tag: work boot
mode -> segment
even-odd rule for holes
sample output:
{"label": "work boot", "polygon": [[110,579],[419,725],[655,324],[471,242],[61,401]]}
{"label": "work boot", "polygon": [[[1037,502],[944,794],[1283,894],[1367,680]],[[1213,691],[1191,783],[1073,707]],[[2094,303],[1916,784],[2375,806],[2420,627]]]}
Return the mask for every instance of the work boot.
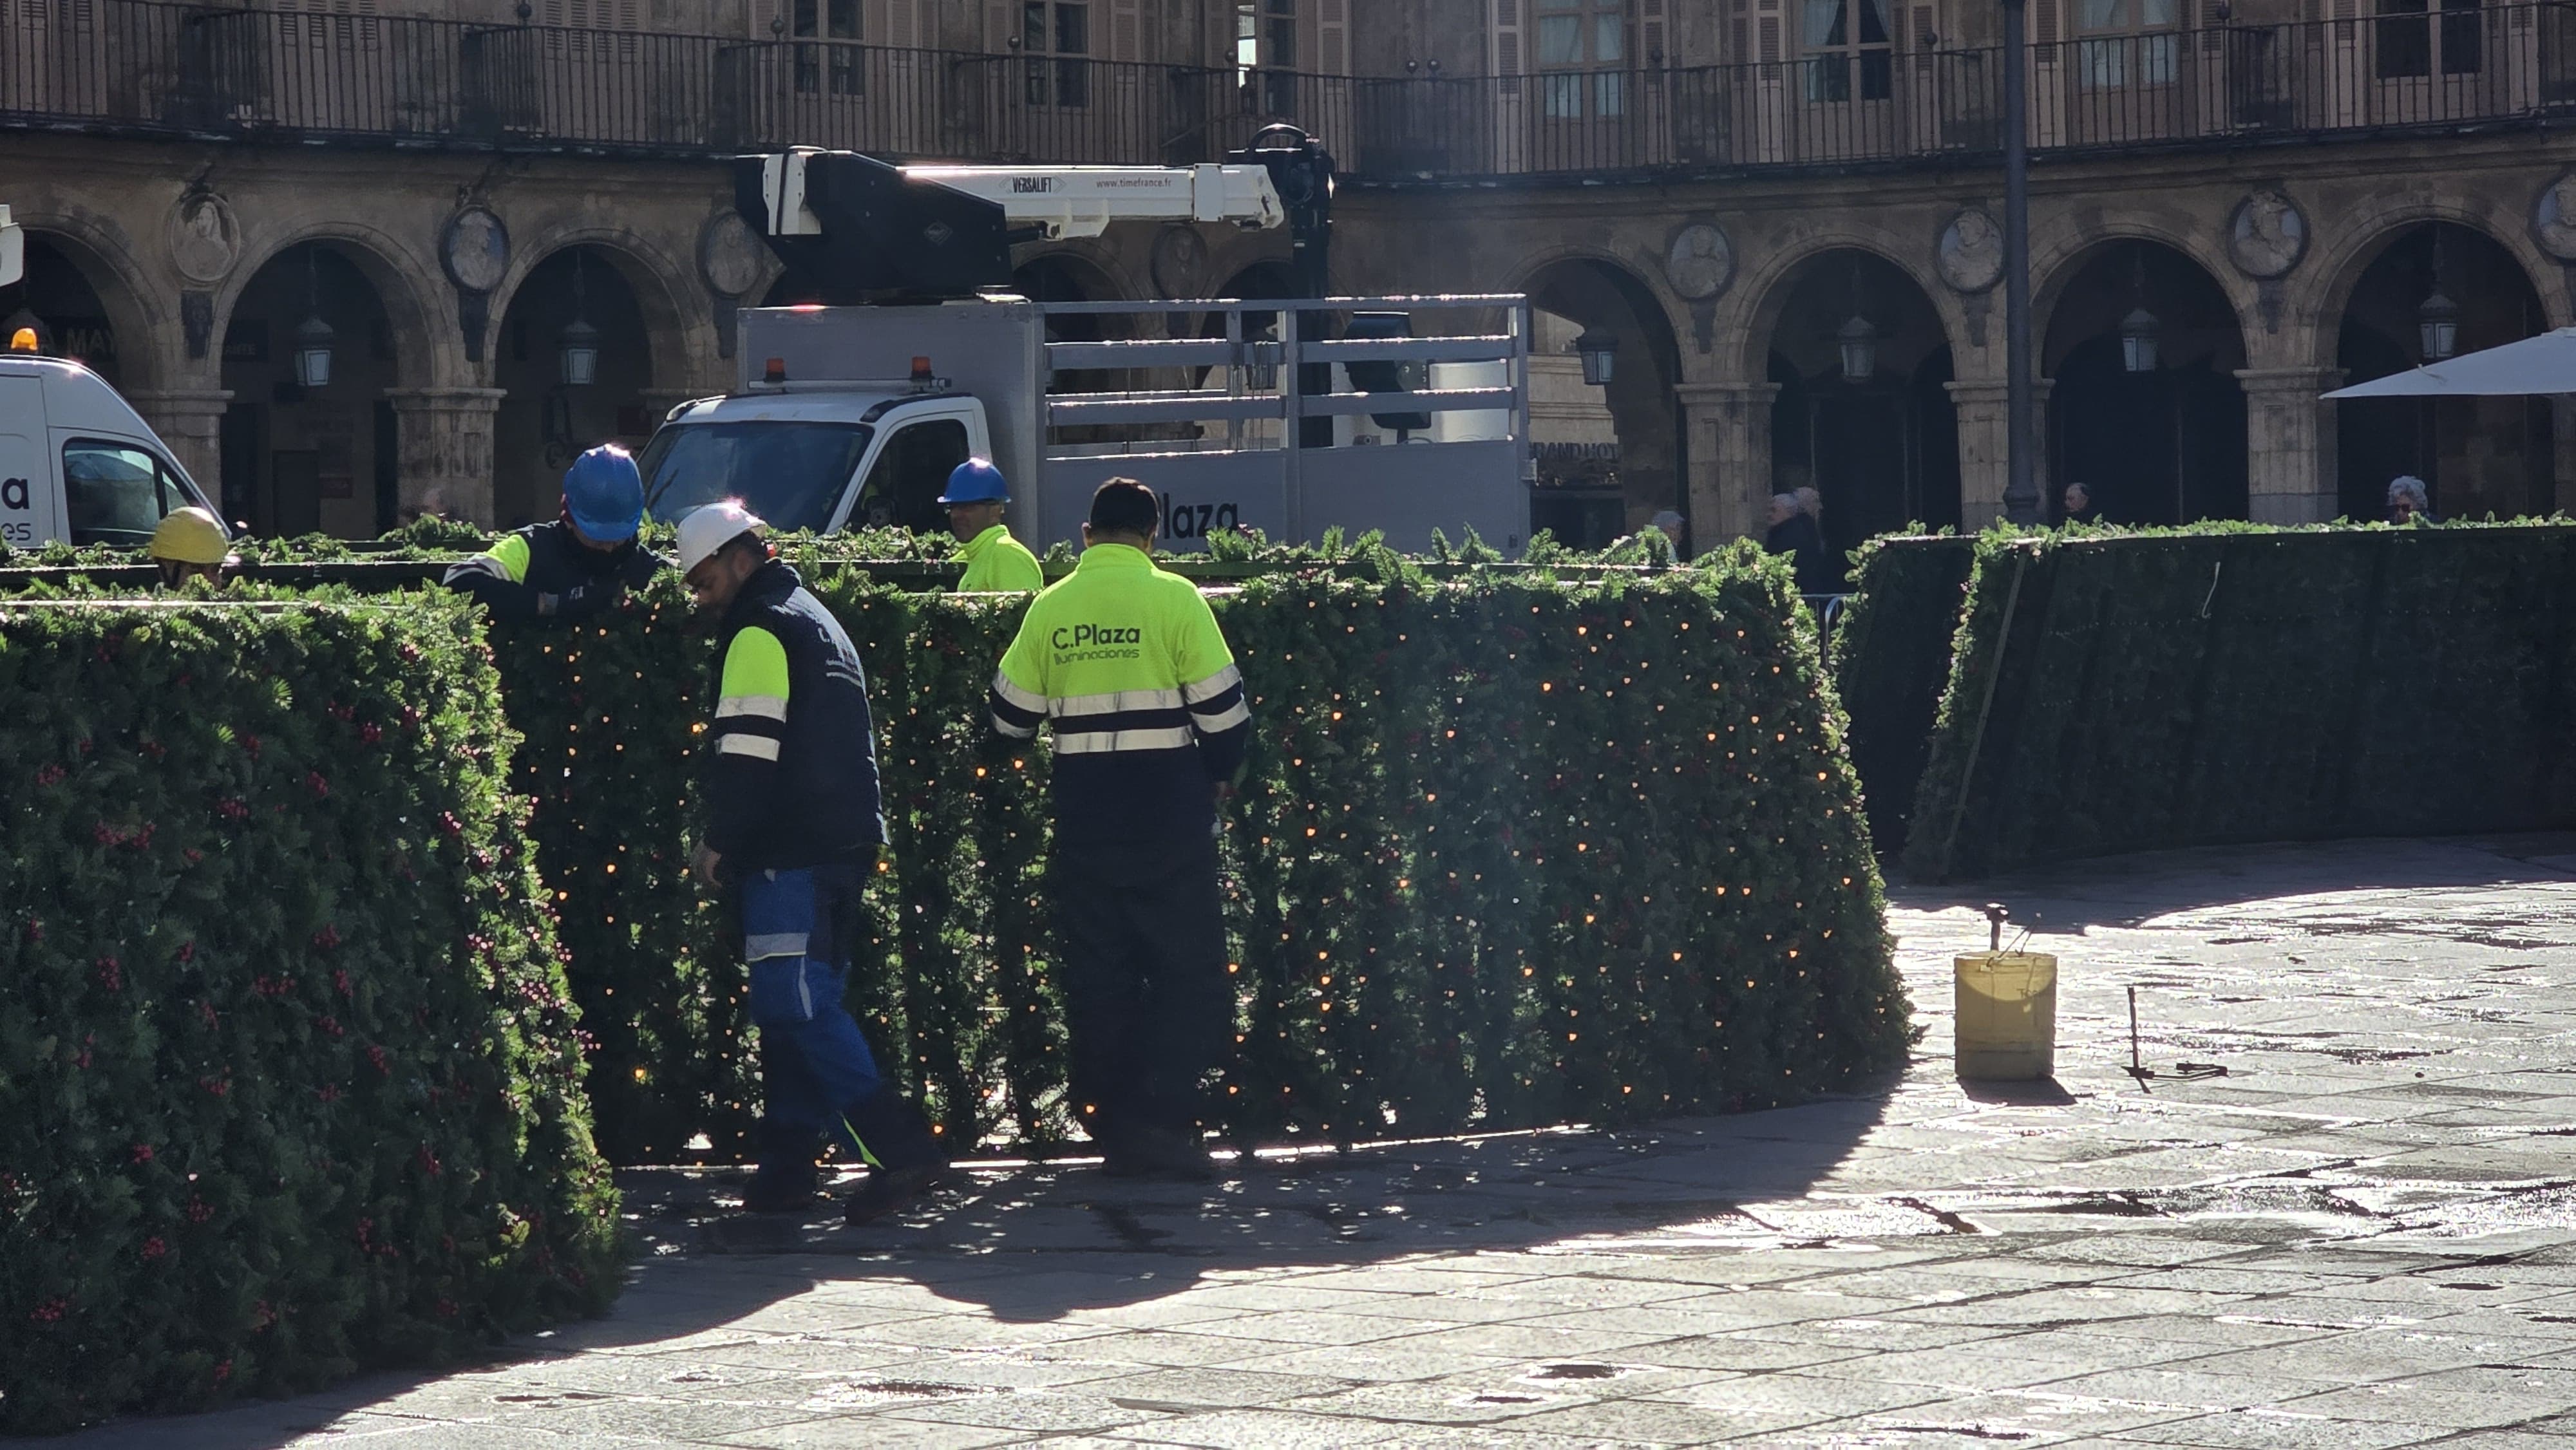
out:
{"label": "work boot", "polygon": [[1104,1145],[1104,1172],[1111,1177],[1201,1183],[1214,1181],[1217,1176],[1213,1163],[1194,1134],[1162,1127],[1136,1127],[1117,1135]]}
{"label": "work boot", "polygon": [[945,1165],[936,1162],[903,1168],[879,1168],[871,1170],[867,1178],[846,1200],[845,1222],[853,1227],[872,1224],[906,1207],[946,1178],[948,1171]]}
{"label": "work boot", "polygon": [[773,1172],[765,1168],[754,1173],[744,1191],[743,1211],[755,1214],[781,1214],[802,1212],[811,1208],[820,1196],[818,1175],[809,1167],[800,1172],[792,1168]]}
{"label": "work boot", "polygon": [[814,1136],[811,1131],[796,1129],[764,1118],[754,1132],[760,1165],[745,1187],[743,1210],[755,1214],[794,1213],[810,1209],[819,1195],[819,1177],[814,1159]]}

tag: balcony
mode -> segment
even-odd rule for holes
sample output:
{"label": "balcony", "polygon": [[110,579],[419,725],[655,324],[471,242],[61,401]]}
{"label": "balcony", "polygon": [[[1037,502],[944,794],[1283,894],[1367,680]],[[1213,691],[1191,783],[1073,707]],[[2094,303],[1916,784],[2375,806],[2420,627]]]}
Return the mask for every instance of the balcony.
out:
{"label": "balcony", "polygon": [[[1389,182],[1955,163],[1980,159],[1999,145],[2001,77],[1997,50],[1864,51],[1776,63],[1482,78],[1352,78],[881,48],[840,41],[730,38],[198,7],[151,0],[19,0],[0,27],[0,129],[692,158],[805,143],[905,157],[1057,164],[1185,164],[1217,157],[1280,118],[1325,135],[1350,174]],[[2448,130],[2576,115],[2576,6],[2552,4],[2421,11],[2344,20],[2075,38],[2032,47],[2028,122],[2035,149],[2062,154]]]}

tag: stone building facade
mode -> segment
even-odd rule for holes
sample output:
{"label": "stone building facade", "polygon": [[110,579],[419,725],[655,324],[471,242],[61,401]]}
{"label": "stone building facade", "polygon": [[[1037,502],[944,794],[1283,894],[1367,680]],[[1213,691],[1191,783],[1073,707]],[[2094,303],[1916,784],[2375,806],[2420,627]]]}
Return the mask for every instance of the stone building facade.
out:
{"label": "stone building facade", "polygon": [[[1582,485],[1617,489],[1606,530],[1678,510],[1698,547],[1758,529],[1769,494],[1815,485],[1837,544],[1910,521],[1976,526],[2001,510],[2005,456],[1998,57],[1990,7],[1888,0],[610,0],[342,0],[211,12],[138,0],[13,0],[0,9],[0,195],[32,234],[30,277],[0,305],[106,369],[235,515],[266,529],[367,533],[424,504],[500,523],[547,514],[562,458],[601,437],[639,443],[671,403],[726,385],[734,311],[769,299],[774,266],[732,215],[727,155],[800,143],[963,160],[1178,164],[1211,159],[1282,118],[1323,134],[1342,164],[1334,279],[1342,293],[1526,291],[1543,336],[1615,338],[1618,367],[1591,409],[1555,364],[1546,419]],[[2576,503],[2576,423],[2564,406],[2504,399],[2334,405],[2319,393],[2416,364],[2438,332],[2461,352],[2576,322],[2576,28],[2556,7],[2387,0],[2031,0],[2032,275],[2048,488],[2080,480],[2115,519],[2375,517],[2391,475],[2425,477],[2441,514],[2533,514]],[[1129,227],[1093,244],[1022,250],[1019,284],[1033,295],[1102,299],[1261,294],[1276,287],[1283,237]],[[337,339],[332,383],[302,388],[289,362],[300,329],[318,319]],[[570,382],[557,357],[576,322],[602,338],[597,376]]]}

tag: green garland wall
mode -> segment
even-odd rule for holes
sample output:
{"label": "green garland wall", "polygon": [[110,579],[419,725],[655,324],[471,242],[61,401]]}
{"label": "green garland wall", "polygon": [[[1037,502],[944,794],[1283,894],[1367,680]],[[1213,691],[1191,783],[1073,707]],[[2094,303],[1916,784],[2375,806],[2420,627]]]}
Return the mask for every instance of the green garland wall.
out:
{"label": "green garland wall", "polygon": [[[1326,550],[1243,550],[1214,598],[1253,696],[1258,742],[1223,848],[1244,1042],[1223,1094],[1226,1129],[1240,1139],[1330,1141],[1766,1105],[1899,1063],[1910,1031],[1834,695],[1784,569],[1747,545],[1687,567],[1494,567],[1472,547],[1426,562],[1337,541]],[[757,1099],[730,923],[683,875],[709,640],[667,578],[597,625],[491,631],[510,722],[526,739],[513,758],[588,1036],[602,1148],[619,1163],[738,1157]],[[852,1006],[960,1151],[999,1141],[1041,1150],[1070,1131],[1044,879],[1045,752],[1003,748],[984,726],[985,691],[1022,606],[891,587],[868,539],[787,545],[865,657],[879,720],[892,842],[873,894],[878,932],[852,982]]]}
{"label": "green garland wall", "polygon": [[2026,863],[2137,850],[2244,841],[2546,829],[2576,824],[2576,527],[2540,523],[2282,530],[2234,524],[2128,535],[1981,536],[1953,665],[1919,790],[1905,866],[1918,879],[1973,876]]}
{"label": "green garland wall", "polygon": [[253,602],[241,591],[229,606],[180,610],[94,601],[0,601],[0,971],[9,1009],[0,1013],[0,1431],[56,1430],[123,1411],[197,1408],[239,1395],[307,1390],[365,1367],[439,1362],[511,1332],[601,1309],[616,1290],[616,1195],[592,1140],[564,974],[504,772],[509,736],[472,612],[442,600]]}
{"label": "green garland wall", "polygon": [[1854,592],[1830,637],[1831,669],[1849,720],[1850,750],[1863,787],[1867,816],[1876,850],[1890,858],[1900,855],[1907,839],[1916,787],[1928,756],[1933,725],[1951,672],[1951,650],[1976,550],[1973,536],[1889,536],[1871,539],[1855,552]]}

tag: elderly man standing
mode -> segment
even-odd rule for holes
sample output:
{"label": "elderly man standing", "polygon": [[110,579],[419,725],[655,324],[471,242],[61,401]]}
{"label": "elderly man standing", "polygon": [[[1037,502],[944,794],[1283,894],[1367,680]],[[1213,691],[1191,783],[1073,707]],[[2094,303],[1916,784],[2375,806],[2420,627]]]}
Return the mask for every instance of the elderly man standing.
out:
{"label": "elderly man standing", "polygon": [[1103,1150],[1110,1173],[1204,1180],[1213,1174],[1200,1134],[1205,1077],[1231,1054],[1235,997],[1226,966],[1214,804],[1231,793],[1251,734],[1241,674],[1208,604],[1192,582],[1157,568],[1150,555],[1161,512],[1154,493],[1135,480],[1111,479],[1094,494],[1078,569],[1034,600],[993,681],[990,708],[999,733],[1029,739],[1043,723],[1052,730],[1054,843],[1050,880],[1064,944],[1063,973],[1078,1119]]}
{"label": "elderly man standing", "polygon": [[810,1206],[817,1191],[815,1149],[827,1135],[851,1145],[873,1171],[845,1209],[851,1224],[870,1222],[903,1207],[942,1176],[945,1159],[920,1111],[883,1078],[843,998],[854,942],[862,933],[862,891],[886,836],[863,664],[843,628],[768,545],[765,524],[735,501],[724,501],[691,511],[680,523],[680,565],[698,608],[719,620],[713,698],[717,699],[705,770],[709,825],[690,865],[704,885],[736,889],[749,973],[751,1019],[759,1030],[765,1104],[758,1144],[760,1162],[744,1200],[750,1212],[794,1212]]}

